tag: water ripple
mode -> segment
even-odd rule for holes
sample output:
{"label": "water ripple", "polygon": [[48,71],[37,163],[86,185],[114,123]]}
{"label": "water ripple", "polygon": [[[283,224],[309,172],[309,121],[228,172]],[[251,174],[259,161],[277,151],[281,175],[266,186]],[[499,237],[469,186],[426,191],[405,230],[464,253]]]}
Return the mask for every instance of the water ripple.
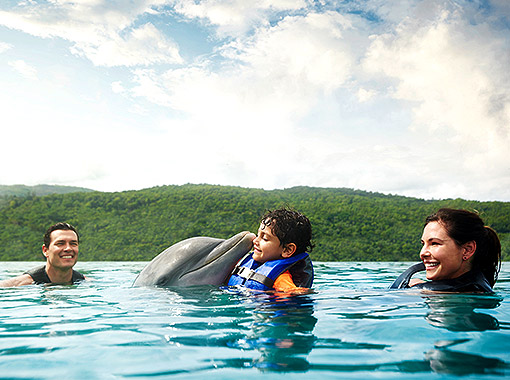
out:
{"label": "water ripple", "polygon": [[[74,286],[30,286],[0,290],[0,378],[49,379],[61,378],[92,379],[146,378],[161,379],[170,377],[203,378],[260,378],[270,373],[272,377],[295,376],[329,378],[422,378],[438,374],[443,378],[473,377],[479,379],[507,378],[510,374],[510,319],[509,288],[510,268],[505,262],[496,295],[434,295],[411,291],[388,291],[387,286],[409,263],[317,263],[314,292],[298,295],[244,292],[205,286],[176,288],[131,288],[132,282],[145,263],[79,263],[93,280]],[[1,273],[12,275],[30,265],[5,263],[9,267]]]}

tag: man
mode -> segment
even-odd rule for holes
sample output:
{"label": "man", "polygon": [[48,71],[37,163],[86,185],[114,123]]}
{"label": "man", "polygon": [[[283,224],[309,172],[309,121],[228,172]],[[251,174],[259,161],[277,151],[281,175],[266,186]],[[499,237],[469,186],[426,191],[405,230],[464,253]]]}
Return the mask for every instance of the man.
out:
{"label": "man", "polygon": [[46,264],[32,269],[17,277],[11,279],[0,281],[0,287],[10,287],[34,284],[42,284],[46,283],[59,284],[71,284],[86,278],[80,273],[72,269],[78,260],[79,242],[79,236],[75,227],[67,223],[57,223],[49,228],[45,233],[42,248],[42,252],[46,259]]}

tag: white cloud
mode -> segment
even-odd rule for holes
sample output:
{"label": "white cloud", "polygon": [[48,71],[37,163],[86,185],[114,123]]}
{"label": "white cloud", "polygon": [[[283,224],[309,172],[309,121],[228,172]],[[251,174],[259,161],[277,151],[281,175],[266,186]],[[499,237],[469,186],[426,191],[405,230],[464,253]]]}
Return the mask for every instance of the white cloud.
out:
{"label": "white cloud", "polygon": [[[159,72],[151,69],[135,70],[134,85],[130,90],[133,96],[182,112],[179,120],[166,123],[161,127],[168,131],[168,141],[172,141],[171,155],[180,156],[181,166],[173,171],[173,178],[183,178],[182,182],[202,182],[238,185],[241,180],[244,186],[271,188],[301,184],[304,179],[303,173],[315,173],[307,180],[311,184],[318,168],[309,166],[312,159],[303,154],[303,149],[311,146],[308,138],[314,134],[297,131],[294,122],[309,112],[323,94],[331,92],[348,81],[352,61],[347,44],[343,39],[343,32],[350,27],[349,21],[340,15],[328,13],[323,15],[316,15],[289,17],[276,26],[261,29],[252,37],[242,37],[220,50],[227,60],[218,70],[216,63],[202,60],[191,66]],[[267,169],[261,162],[261,157],[268,157],[278,168]],[[314,143],[315,152],[325,153],[321,143]],[[196,157],[182,160],[192,154]]]}
{"label": "white cloud", "polygon": [[135,85],[131,92],[136,96],[142,96],[155,103],[188,113],[192,118],[200,115],[223,126],[233,123],[239,125],[244,119],[264,121],[265,124],[285,121],[284,126],[297,116],[306,114],[323,93],[330,93],[348,81],[353,61],[348,44],[343,38],[343,31],[351,27],[349,20],[338,14],[328,13],[289,17],[275,26],[261,29],[253,37],[241,38],[221,48],[221,54],[227,61],[217,70],[215,62],[199,61],[194,65],[159,73],[153,70],[136,70]]}
{"label": "white cloud", "polygon": [[[137,1],[128,2],[51,0],[42,6],[32,2],[0,13],[0,24],[36,36],[57,39],[46,44],[71,49],[75,56],[63,60],[80,64],[79,69],[59,65],[59,49],[50,51],[57,56],[48,66],[17,48],[9,52],[10,62],[29,62],[39,70],[39,82],[21,81],[26,88],[0,73],[2,84],[10,83],[9,95],[0,95],[1,104],[8,109],[2,119],[20,127],[9,129],[8,142],[23,141],[27,162],[20,160],[1,173],[0,182],[32,180],[83,185],[102,190],[118,190],[172,183],[203,182],[269,188],[299,185],[347,187],[417,196],[510,199],[509,137],[510,115],[508,29],[505,25],[507,8],[504,2],[490,3],[498,7],[498,13],[486,8],[482,13],[475,3],[437,0],[390,2],[379,0],[316,4],[308,1]],[[53,174],[44,170],[46,159],[40,143],[49,135],[67,135],[74,145],[71,153],[79,162]],[[184,63],[175,40],[190,44]],[[16,144],[0,154],[6,160],[19,154]],[[11,65],[21,71],[22,63]],[[34,94],[25,100],[21,94]]]}
{"label": "white cloud", "polygon": [[111,84],[112,91],[115,93],[120,94],[121,94],[125,92],[126,91],[122,84],[122,82],[118,81],[116,81]]}
{"label": "white cloud", "polygon": [[[501,55],[506,43],[483,23],[474,25],[464,18],[461,11],[441,11],[437,17],[426,22],[422,20],[407,20],[398,26],[395,33],[375,36],[363,66],[376,75],[384,74],[397,80],[397,87],[388,89],[390,95],[398,99],[412,102],[414,115],[412,127],[415,133],[422,135],[424,142],[430,145],[430,154],[439,155],[445,159],[455,159],[449,167],[453,173],[458,172],[464,174],[464,180],[470,176],[474,182],[487,181],[486,173],[491,173],[493,185],[500,188],[499,182],[510,175],[510,158],[508,150],[510,143],[510,77],[508,71],[508,58]],[[448,142],[446,147],[438,142]],[[446,151],[438,150],[441,145]]]}
{"label": "white cloud", "polygon": [[26,63],[25,61],[21,60],[16,60],[14,61],[10,61],[9,64],[14,70],[24,77],[28,79],[35,80],[37,79],[37,70],[32,66]]}
{"label": "white cloud", "polygon": [[343,31],[352,27],[351,22],[345,17],[337,13],[329,12],[322,14],[311,13],[306,16],[287,17],[275,26],[260,30],[250,39],[240,39],[224,48],[222,53],[225,57],[240,62],[251,70],[254,75],[272,82],[279,86],[284,86],[288,83],[289,87],[302,86],[308,90],[309,86],[325,91],[335,89],[344,83],[350,74],[352,62],[351,52],[348,42],[343,39]]}
{"label": "white cloud", "polygon": [[140,27],[132,29],[128,31],[124,37],[120,34],[110,34],[109,38],[101,38],[94,40],[82,42],[77,42],[71,50],[72,52],[86,56],[97,66],[134,66],[143,65],[148,66],[153,64],[168,63],[174,64],[184,62],[179,54],[179,50],[177,44],[160,33],[152,24],[148,23]]}
{"label": "white cloud", "polygon": [[255,27],[260,26],[269,26],[269,17],[273,12],[284,11],[291,11],[306,8],[307,2],[303,0],[264,0],[256,1],[234,0],[204,0],[199,2],[183,1],[175,1],[175,10],[189,18],[200,18],[211,24],[219,27],[218,31],[220,35],[236,35],[243,34]]}
{"label": "white cloud", "polygon": [[376,94],[377,93],[373,90],[368,90],[364,88],[359,88],[358,91],[357,95],[360,102],[364,102],[368,101],[373,98]]}
{"label": "white cloud", "polygon": [[[501,50],[497,38],[486,31],[479,38],[480,28],[471,30],[452,16],[435,19],[433,11],[426,14],[430,22],[404,20],[391,34],[375,35],[371,39],[362,35],[361,20],[353,16],[347,17],[334,12],[310,13],[305,16],[289,16],[272,26],[259,27],[253,35],[240,37],[219,49],[226,61],[218,70],[208,61],[159,74],[155,71],[138,70],[133,94],[186,113],[188,131],[206,139],[217,150],[229,151],[230,168],[251,168],[246,185],[260,187],[286,187],[305,183],[318,186],[348,186],[409,195],[422,194],[429,197],[462,196],[471,198],[489,182],[499,189],[508,176],[507,131],[508,110],[505,93],[496,90],[494,78],[505,76],[500,59],[492,53]],[[352,117],[336,120],[336,132],[322,135],[323,123],[335,125],[335,102],[350,103],[344,98],[335,99],[338,89],[345,88],[360,103],[384,99],[384,86],[391,82],[387,78],[397,79],[396,87],[386,87],[386,94],[406,104],[414,104],[414,126],[396,143],[385,137],[384,128],[368,141],[380,140],[380,149],[346,136],[343,129],[354,128]],[[243,154],[245,139],[234,134],[270,135],[269,142],[256,147],[257,157],[269,155],[285,169],[264,177],[257,168],[257,160],[246,157],[241,161],[235,157]],[[328,105],[307,130],[297,130],[296,121],[316,107],[319,100]],[[502,106],[495,117],[488,114],[487,99],[497,99]],[[362,65],[355,65],[366,51],[367,57]],[[372,118],[369,123],[385,123],[382,119]],[[480,184],[466,184],[469,176]],[[212,157],[222,163],[221,157],[210,151]],[[487,61],[483,64],[477,63],[482,58]],[[222,177],[213,170],[216,179]],[[399,111],[388,109],[387,114]],[[462,34],[467,31],[470,39]]]}
{"label": "white cloud", "polygon": [[136,19],[146,13],[153,13],[153,8],[161,5],[163,1],[134,1],[119,7],[114,3],[96,0],[83,2],[65,1],[51,2],[46,6],[31,3],[19,4],[18,8],[8,11],[0,11],[0,24],[9,28],[23,31],[32,35],[45,38],[59,37],[72,43],[72,53],[85,56],[98,66],[125,66],[148,65],[163,63],[182,63],[177,44],[158,30],[150,23],[139,26],[135,25]]}
{"label": "white cloud", "polygon": [[0,54],[12,48],[12,45],[4,42],[0,42]]}

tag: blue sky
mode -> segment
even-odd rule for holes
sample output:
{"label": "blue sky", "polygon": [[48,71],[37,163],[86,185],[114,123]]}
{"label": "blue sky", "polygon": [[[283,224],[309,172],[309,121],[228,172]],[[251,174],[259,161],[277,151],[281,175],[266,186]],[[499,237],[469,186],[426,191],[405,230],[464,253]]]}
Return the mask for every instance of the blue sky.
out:
{"label": "blue sky", "polygon": [[424,198],[456,198],[510,201],[510,4],[507,0],[489,1],[309,1],[291,0],[269,1],[221,0],[193,1],[145,0],[121,1],[85,0],[5,1],[0,4],[0,109],[2,116],[2,138],[0,184],[54,184],[82,186],[104,191],[122,191],[170,184],[205,183],[269,189],[297,186],[344,187]]}

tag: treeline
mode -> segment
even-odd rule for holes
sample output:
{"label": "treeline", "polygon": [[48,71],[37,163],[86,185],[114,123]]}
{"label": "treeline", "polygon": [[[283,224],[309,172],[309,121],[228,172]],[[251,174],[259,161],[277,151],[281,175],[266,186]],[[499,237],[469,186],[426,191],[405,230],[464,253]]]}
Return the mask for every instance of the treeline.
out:
{"label": "treeline", "polygon": [[68,186],[48,185],[43,184],[39,185],[32,186],[22,185],[0,185],[0,196],[31,196],[29,195],[41,196],[53,194],[61,194],[77,192],[91,192],[95,190],[80,187]]}
{"label": "treeline", "polygon": [[504,261],[510,259],[510,202],[483,202],[460,200],[425,200],[345,189],[298,187],[282,190],[266,190],[210,185],[185,185],[157,187],[143,190],[111,193],[83,192],[42,196],[2,196],[0,204],[0,261],[21,260],[41,260],[42,236],[49,225],[61,221],[66,221],[76,226],[81,234],[80,260],[97,261],[147,261],[172,244],[192,236],[206,236],[227,238],[243,230],[257,231],[260,218],[266,210],[286,206],[301,211],[310,218],[313,227],[315,247],[311,254],[313,259],[319,261],[417,261],[423,224],[426,216],[441,207],[463,208],[478,211],[487,224],[496,229],[502,241]]}

